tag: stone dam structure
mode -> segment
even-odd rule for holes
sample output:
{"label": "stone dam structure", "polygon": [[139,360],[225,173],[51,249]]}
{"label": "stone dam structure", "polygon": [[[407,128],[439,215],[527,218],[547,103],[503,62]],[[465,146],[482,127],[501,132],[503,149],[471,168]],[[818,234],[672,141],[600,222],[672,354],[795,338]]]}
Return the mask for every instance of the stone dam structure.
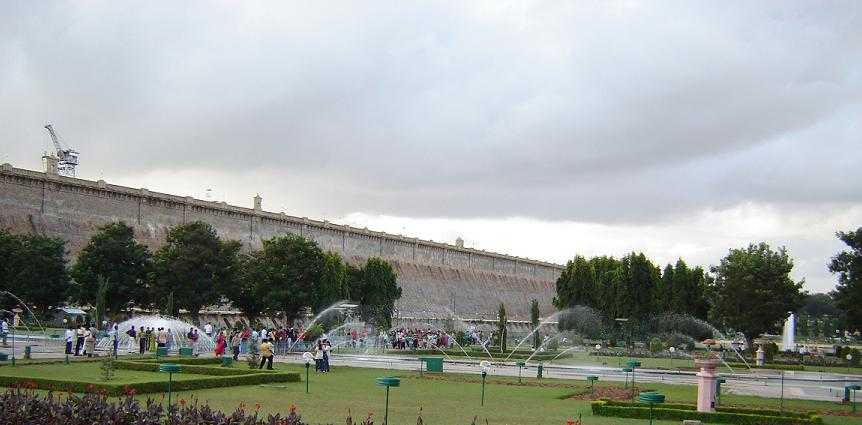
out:
{"label": "stone dam structure", "polygon": [[222,238],[239,240],[249,249],[259,248],[262,241],[279,235],[296,234],[315,240],[324,250],[336,252],[351,263],[361,262],[370,257],[380,257],[390,262],[396,270],[403,293],[397,304],[396,318],[401,320],[451,317],[455,316],[473,322],[495,321],[498,304],[505,303],[510,321],[528,321],[530,299],[538,298],[543,318],[551,313],[556,280],[564,267],[560,265],[430,241],[264,211],[260,197],[255,197],[252,209],[221,203],[108,184],[103,180],[93,181],[22,169],[4,163],[0,168],[0,227],[15,233],[35,233],[64,239],[73,258],[100,225],[121,220],[133,227],[138,240],[155,250],[161,245],[170,227],[197,220],[208,222],[215,227]]}

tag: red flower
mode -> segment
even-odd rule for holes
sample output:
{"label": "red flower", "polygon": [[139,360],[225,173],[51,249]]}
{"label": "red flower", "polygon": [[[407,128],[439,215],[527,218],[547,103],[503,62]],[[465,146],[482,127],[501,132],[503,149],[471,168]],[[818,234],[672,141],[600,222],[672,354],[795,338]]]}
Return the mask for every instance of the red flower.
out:
{"label": "red flower", "polygon": [[181,406],[185,406],[186,404],[186,400],[182,398],[181,398],[179,402],[179,403]]}
{"label": "red flower", "polygon": [[289,407],[290,414],[291,413],[295,413],[297,409],[297,406],[293,404],[292,403]]}
{"label": "red flower", "polygon": [[255,405],[255,410],[258,411],[260,410],[261,406],[261,405],[258,401]]}

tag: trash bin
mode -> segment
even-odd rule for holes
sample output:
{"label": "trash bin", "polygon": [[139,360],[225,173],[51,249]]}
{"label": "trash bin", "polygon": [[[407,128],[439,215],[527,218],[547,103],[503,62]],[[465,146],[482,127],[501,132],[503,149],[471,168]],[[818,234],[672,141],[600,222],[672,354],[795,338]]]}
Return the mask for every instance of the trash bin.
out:
{"label": "trash bin", "polygon": [[164,357],[168,355],[168,349],[165,347],[158,347],[156,351],[156,356],[159,357]]}
{"label": "trash bin", "polygon": [[425,362],[425,371],[430,372],[443,373],[443,357],[420,357],[420,361]]}
{"label": "trash bin", "polygon": [[0,352],[0,361],[8,361],[9,357],[10,356],[6,353]]}
{"label": "trash bin", "polygon": [[179,355],[182,357],[189,357],[193,356],[193,348],[189,347],[183,347],[179,349]]}
{"label": "trash bin", "polygon": [[231,356],[222,356],[221,359],[221,365],[224,367],[232,367],[233,359]]}
{"label": "trash bin", "polygon": [[24,354],[24,358],[27,359],[31,359],[31,354],[32,350],[31,346],[27,345],[29,346],[25,346]]}

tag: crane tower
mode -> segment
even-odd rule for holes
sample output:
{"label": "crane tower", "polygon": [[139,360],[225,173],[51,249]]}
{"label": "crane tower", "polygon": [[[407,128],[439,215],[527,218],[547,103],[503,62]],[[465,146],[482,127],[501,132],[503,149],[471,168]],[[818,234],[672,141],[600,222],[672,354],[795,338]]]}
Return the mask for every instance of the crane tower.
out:
{"label": "crane tower", "polygon": [[48,123],[44,127],[49,133],[54,146],[56,150],[56,156],[46,154],[44,157],[50,164],[50,161],[56,160],[58,174],[71,177],[75,177],[76,171],[76,167],[79,163],[78,158],[78,152],[70,148],[64,150],[53,128],[52,124]]}

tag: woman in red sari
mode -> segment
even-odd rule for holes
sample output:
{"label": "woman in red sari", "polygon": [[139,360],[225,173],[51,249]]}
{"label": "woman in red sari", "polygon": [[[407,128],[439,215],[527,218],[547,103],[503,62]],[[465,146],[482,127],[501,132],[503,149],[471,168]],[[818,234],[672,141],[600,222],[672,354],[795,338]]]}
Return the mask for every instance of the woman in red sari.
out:
{"label": "woman in red sari", "polygon": [[218,335],[215,347],[215,355],[220,358],[225,352],[226,344],[226,340],[223,330]]}

